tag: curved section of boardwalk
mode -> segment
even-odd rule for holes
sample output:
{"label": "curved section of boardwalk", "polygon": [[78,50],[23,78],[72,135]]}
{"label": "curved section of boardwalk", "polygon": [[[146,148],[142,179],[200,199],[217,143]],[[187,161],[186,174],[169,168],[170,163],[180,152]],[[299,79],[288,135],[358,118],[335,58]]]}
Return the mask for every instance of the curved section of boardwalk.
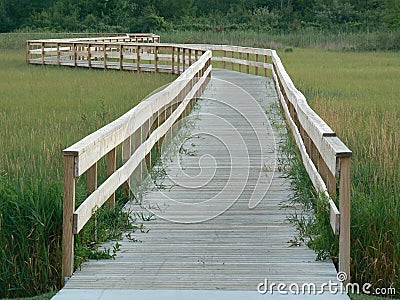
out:
{"label": "curved section of boardwalk", "polygon": [[[88,261],[77,271],[54,299],[115,299],[119,297],[133,299],[248,299],[268,297],[257,292],[257,286],[266,280],[270,284],[295,284],[313,283],[318,290],[323,283],[337,282],[335,269],[331,261],[315,261],[316,253],[304,246],[294,246],[289,242],[296,234],[295,228],[286,220],[292,210],[281,206],[282,201],[287,200],[290,194],[290,184],[276,168],[276,157],[280,153],[275,143],[286,137],[270,125],[284,122],[279,115],[265,114],[278,102],[272,79],[223,70],[213,70],[212,78],[204,94],[182,128],[183,134],[177,145],[177,155],[165,152],[160,169],[165,170],[164,176],[158,176],[153,184],[145,191],[141,205],[128,202],[127,209],[141,210],[145,207],[158,216],[146,224],[147,233],[135,233],[136,243],[125,239],[121,243],[121,250],[114,260]],[[332,295],[328,293],[321,296],[325,299],[334,298],[348,299],[347,295]],[[276,298],[281,296],[275,292]]]}

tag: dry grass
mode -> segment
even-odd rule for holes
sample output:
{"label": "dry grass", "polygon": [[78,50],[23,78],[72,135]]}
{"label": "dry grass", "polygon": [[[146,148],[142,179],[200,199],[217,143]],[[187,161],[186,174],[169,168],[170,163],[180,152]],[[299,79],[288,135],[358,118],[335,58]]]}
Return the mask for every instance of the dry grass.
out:
{"label": "dry grass", "polygon": [[[0,298],[5,297],[32,296],[56,289],[60,286],[62,209],[62,150],[88,134],[113,120],[134,106],[149,93],[172,80],[173,76],[146,73],[142,74],[128,72],[76,69],[64,67],[34,66],[26,64],[23,51],[9,50],[0,50],[0,236]],[[114,227],[125,226],[121,210],[115,209],[105,216],[108,237]],[[85,249],[85,229],[76,243],[76,257],[88,255],[90,251]],[[81,186],[78,181],[77,196],[79,201]]]}
{"label": "dry grass", "polygon": [[328,51],[313,49],[295,49],[294,53],[280,53],[283,62],[298,88],[303,91],[314,109],[338,134],[353,151],[351,171],[352,181],[352,268],[353,280],[359,282],[369,282],[378,287],[394,286],[399,292],[400,288],[400,206],[399,194],[400,170],[399,144],[400,138],[400,87],[398,83],[400,76],[400,53],[352,53]]}

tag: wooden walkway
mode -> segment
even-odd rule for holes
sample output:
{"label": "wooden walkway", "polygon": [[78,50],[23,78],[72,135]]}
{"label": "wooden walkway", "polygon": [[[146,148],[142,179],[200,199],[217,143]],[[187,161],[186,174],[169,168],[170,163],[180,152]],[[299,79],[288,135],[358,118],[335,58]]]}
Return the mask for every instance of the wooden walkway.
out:
{"label": "wooden walkway", "polygon": [[[280,114],[265,113],[278,105],[276,93],[272,79],[214,68],[210,83],[175,140],[169,143],[177,146],[163,154],[161,171],[154,184],[146,188],[141,205],[129,202],[126,209],[141,210],[145,207],[157,217],[144,224],[150,232],[133,234],[141,242],[120,241],[121,249],[115,260],[92,260],[84,264],[80,270],[76,271],[54,299],[113,299],[117,298],[142,299],[250,299],[268,297],[257,292],[258,285],[265,280],[270,284],[295,284],[314,283],[318,289],[324,283],[333,282],[337,284],[336,271],[331,261],[315,261],[316,254],[305,246],[293,246],[290,241],[296,234],[296,230],[286,219],[294,210],[280,205],[290,197],[290,182],[276,169],[276,158],[280,155],[277,143],[286,137],[270,123],[283,124]],[[349,299],[346,295],[333,295],[326,293],[322,298]]]}

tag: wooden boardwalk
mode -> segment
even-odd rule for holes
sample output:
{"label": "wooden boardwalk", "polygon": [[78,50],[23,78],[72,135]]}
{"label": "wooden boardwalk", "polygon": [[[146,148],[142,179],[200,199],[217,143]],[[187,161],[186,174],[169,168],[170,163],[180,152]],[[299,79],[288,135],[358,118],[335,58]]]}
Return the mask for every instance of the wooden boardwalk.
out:
{"label": "wooden boardwalk", "polygon": [[[244,299],[262,298],[256,289],[260,282],[295,284],[314,283],[318,289],[322,283],[337,282],[336,271],[331,261],[315,261],[316,254],[305,246],[293,246],[290,241],[296,234],[296,229],[287,221],[287,216],[294,212],[292,208],[283,208],[281,204],[288,199],[291,193],[289,180],[283,178],[276,166],[276,159],[280,155],[277,143],[286,137],[273,124],[284,124],[280,114],[265,113],[277,106],[278,101],[273,81],[268,78],[224,70],[213,69],[211,82],[182,127],[178,136],[169,145],[176,145],[175,150],[165,151],[159,170],[165,171],[144,192],[141,204],[127,203],[127,209],[141,211],[145,208],[157,217],[145,223],[148,233],[137,232],[133,236],[141,242],[133,242],[125,238],[115,260],[92,260],[83,264],[81,269],[77,270],[54,299],[90,299],[111,299],[128,297],[132,299]],[[346,295],[324,295],[324,299],[348,299]],[[219,291],[216,295],[210,291]],[[241,291],[236,294],[229,291]]]}

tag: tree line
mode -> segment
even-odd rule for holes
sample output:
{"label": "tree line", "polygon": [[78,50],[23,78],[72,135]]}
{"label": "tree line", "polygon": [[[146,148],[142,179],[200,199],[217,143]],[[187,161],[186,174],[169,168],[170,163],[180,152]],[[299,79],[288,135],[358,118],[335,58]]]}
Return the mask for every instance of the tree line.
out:
{"label": "tree line", "polygon": [[307,27],[312,27],[328,29],[365,30],[378,30],[385,29],[396,30],[400,28],[400,0],[234,0],[230,1],[222,0],[0,0],[0,32],[41,30],[52,31],[85,31],[108,32],[144,32],[176,29],[183,30],[211,30],[220,31],[241,29],[245,30],[286,31]]}

